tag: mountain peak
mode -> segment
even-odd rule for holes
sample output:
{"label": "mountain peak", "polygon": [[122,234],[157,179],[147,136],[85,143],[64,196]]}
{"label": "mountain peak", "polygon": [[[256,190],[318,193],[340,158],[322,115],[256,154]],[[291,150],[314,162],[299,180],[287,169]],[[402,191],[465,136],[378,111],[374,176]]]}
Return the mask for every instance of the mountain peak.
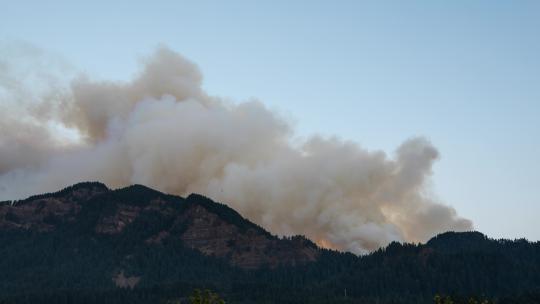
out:
{"label": "mountain peak", "polygon": [[437,235],[429,240],[427,243],[427,245],[442,241],[447,242],[461,242],[466,241],[464,242],[477,241],[483,241],[488,240],[488,237],[482,233],[477,231],[469,231],[461,232],[449,231]]}
{"label": "mountain peak", "polygon": [[22,200],[17,201],[13,201],[14,205],[18,204],[22,204],[33,201],[37,200],[50,198],[55,197],[59,197],[69,195],[73,195],[83,197],[87,197],[95,194],[99,194],[104,193],[110,191],[106,185],[100,182],[80,182],[67,187],[61,190],[54,192],[42,194],[34,195]]}
{"label": "mountain peak", "polygon": [[109,190],[103,183],[87,182],[73,185],[57,192],[34,196],[12,205],[0,205],[0,229],[21,230],[52,233],[66,228],[83,234],[133,240],[135,246],[152,246],[170,242],[176,242],[186,247],[197,250],[204,255],[219,257],[228,260],[230,264],[244,268],[275,267],[279,265],[300,264],[316,260],[319,249],[304,241],[279,239],[259,226],[246,219],[230,207],[199,194],[191,194],[185,199],[178,196],[168,195],[142,185],[133,185],[115,190]]}
{"label": "mountain peak", "polygon": [[437,249],[444,250],[448,252],[452,252],[465,250],[469,251],[474,250],[484,250],[486,247],[486,245],[493,241],[483,234],[477,231],[458,232],[450,231],[438,235],[429,240],[426,244],[426,246]]}

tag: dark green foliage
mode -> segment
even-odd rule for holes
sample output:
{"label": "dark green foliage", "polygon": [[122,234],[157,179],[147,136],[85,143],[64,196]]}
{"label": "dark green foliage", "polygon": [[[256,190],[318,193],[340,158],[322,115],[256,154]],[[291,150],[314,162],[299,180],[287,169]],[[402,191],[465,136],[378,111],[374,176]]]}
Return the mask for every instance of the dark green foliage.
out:
{"label": "dark green foliage", "polygon": [[[83,203],[75,221],[64,222],[54,217],[45,219],[57,228],[49,233],[21,230],[0,230],[0,303],[165,303],[172,299],[179,299],[184,303],[190,302],[187,296],[196,288],[213,290],[230,303],[431,303],[436,294],[450,295],[450,299],[457,304],[470,299],[489,299],[490,303],[511,304],[540,303],[540,243],[489,239],[478,232],[441,234],[424,245],[393,243],[368,255],[358,257],[352,254],[322,249],[318,261],[295,267],[264,268],[248,271],[230,266],[227,261],[203,255],[197,251],[184,247],[179,237],[186,227],[174,226],[175,214],[181,213],[191,204],[198,204],[244,231],[249,228],[264,231],[260,227],[246,220],[231,208],[199,195],[191,195],[187,199],[163,194],[143,186],[138,185],[114,191],[108,191]],[[109,235],[95,233],[95,227],[102,217],[114,215],[119,207],[125,204],[143,209],[139,215],[121,234]],[[113,280],[121,272],[127,277],[139,277],[140,281],[134,289],[117,288]],[[159,244],[150,244],[145,240],[167,227],[172,227],[172,235]],[[154,199],[168,201],[163,211],[145,207]],[[57,195],[67,195],[82,185],[76,185],[56,193],[36,197],[40,199]],[[90,183],[96,187],[105,187],[101,184]],[[264,232],[270,239],[276,237]],[[284,238],[291,243],[293,238]],[[227,246],[236,246],[233,241]]]}
{"label": "dark green foliage", "polygon": [[494,301],[481,296],[452,296],[440,295],[436,294],[434,298],[434,304],[492,304],[496,303]]}
{"label": "dark green foliage", "polygon": [[18,223],[19,221],[19,219],[17,215],[11,212],[7,212],[5,216],[5,218],[6,220],[11,222]]}
{"label": "dark green foliage", "polygon": [[193,294],[193,295],[189,297],[190,303],[191,304],[225,304],[225,301],[219,297],[219,295],[207,289],[203,291],[196,289]]}
{"label": "dark green foliage", "polygon": [[540,287],[539,287],[535,289],[535,290],[524,293],[517,296],[510,296],[504,297],[498,301],[498,304],[519,304],[540,303]]}

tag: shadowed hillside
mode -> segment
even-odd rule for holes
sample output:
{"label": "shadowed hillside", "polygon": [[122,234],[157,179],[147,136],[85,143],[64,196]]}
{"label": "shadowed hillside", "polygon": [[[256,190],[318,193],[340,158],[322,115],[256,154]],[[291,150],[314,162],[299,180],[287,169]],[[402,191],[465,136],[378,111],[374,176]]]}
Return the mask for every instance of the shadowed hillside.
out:
{"label": "shadowed hillside", "polygon": [[393,243],[368,255],[359,257],[352,254],[322,249],[303,237],[278,238],[243,217],[231,208],[194,193],[186,198],[164,194],[138,184],[114,191],[99,183],[81,183],[55,193],[34,196],[24,200],[0,203],[0,270],[0,303],[159,303],[188,294],[195,288],[210,288],[222,294],[228,303],[431,303],[436,293],[459,296],[480,295],[504,303],[511,303],[512,298],[521,297],[521,303],[532,303],[540,285],[540,244],[525,241],[493,240],[478,232],[455,233],[449,232],[436,236],[424,245]]}

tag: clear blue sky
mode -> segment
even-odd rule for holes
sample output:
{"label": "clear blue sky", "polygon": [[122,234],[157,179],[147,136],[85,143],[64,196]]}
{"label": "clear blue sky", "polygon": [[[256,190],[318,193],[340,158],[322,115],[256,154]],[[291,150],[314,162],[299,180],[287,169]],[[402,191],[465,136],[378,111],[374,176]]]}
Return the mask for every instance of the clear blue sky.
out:
{"label": "clear blue sky", "polygon": [[144,4],[132,4],[137,1],[0,1],[0,40],[21,40],[62,55],[75,66],[96,77],[107,79],[129,79],[136,70],[138,58],[151,53],[156,46],[164,44],[188,57],[199,65],[205,76],[204,86],[212,94],[240,100],[256,97],[295,122],[299,136],[317,133],[351,139],[370,149],[382,149],[390,153],[405,139],[419,135],[427,136],[440,150],[442,157],[435,168],[434,188],[440,199],[454,206],[460,214],[473,220],[477,229],[493,237],[522,237],[540,240],[540,54],[540,1],[280,1],[148,1]]}

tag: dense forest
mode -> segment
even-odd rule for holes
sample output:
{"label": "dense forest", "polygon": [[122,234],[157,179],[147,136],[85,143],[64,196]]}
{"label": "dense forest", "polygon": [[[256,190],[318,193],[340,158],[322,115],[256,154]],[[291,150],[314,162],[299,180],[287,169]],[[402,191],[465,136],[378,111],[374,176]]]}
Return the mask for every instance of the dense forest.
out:
{"label": "dense forest", "polygon": [[[449,232],[436,236],[425,244],[409,244],[393,243],[370,254],[362,256],[317,248],[317,260],[293,265],[286,264],[262,265],[257,268],[239,267],[231,263],[228,257],[209,255],[186,245],[179,236],[189,229],[190,222],[178,222],[179,218],[192,206],[199,206],[237,228],[238,234],[253,230],[271,240],[287,246],[289,239],[280,239],[245,219],[228,207],[197,195],[184,198],[164,194],[142,186],[137,186],[111,191],[96,183],[82,183],[55,193],[37,196],[21,201],[4,203],[0,208],[0,303],[170,303],[174,302],[189,303],[188,297],[196,289],[216,291],[227,303],[434,303],[435,296],[441,294],[440,303],[468,303],[473,298],[490,303],[540,303],[540,243],[523,240],[493,240],[478,232]],[[138,206],[140,210],[117,234],[100,233],[95,226],[108,215],[114,214],[120,205]],[[170,236],[154,243],[147,242],[151,237],[166,230]],[[66,211],[57,206],[62,199],[79,207]],[[161,201],[167,209],[149,208],[151,201]],[[39,211],[47,213],[30,224],[28,218]]]}

